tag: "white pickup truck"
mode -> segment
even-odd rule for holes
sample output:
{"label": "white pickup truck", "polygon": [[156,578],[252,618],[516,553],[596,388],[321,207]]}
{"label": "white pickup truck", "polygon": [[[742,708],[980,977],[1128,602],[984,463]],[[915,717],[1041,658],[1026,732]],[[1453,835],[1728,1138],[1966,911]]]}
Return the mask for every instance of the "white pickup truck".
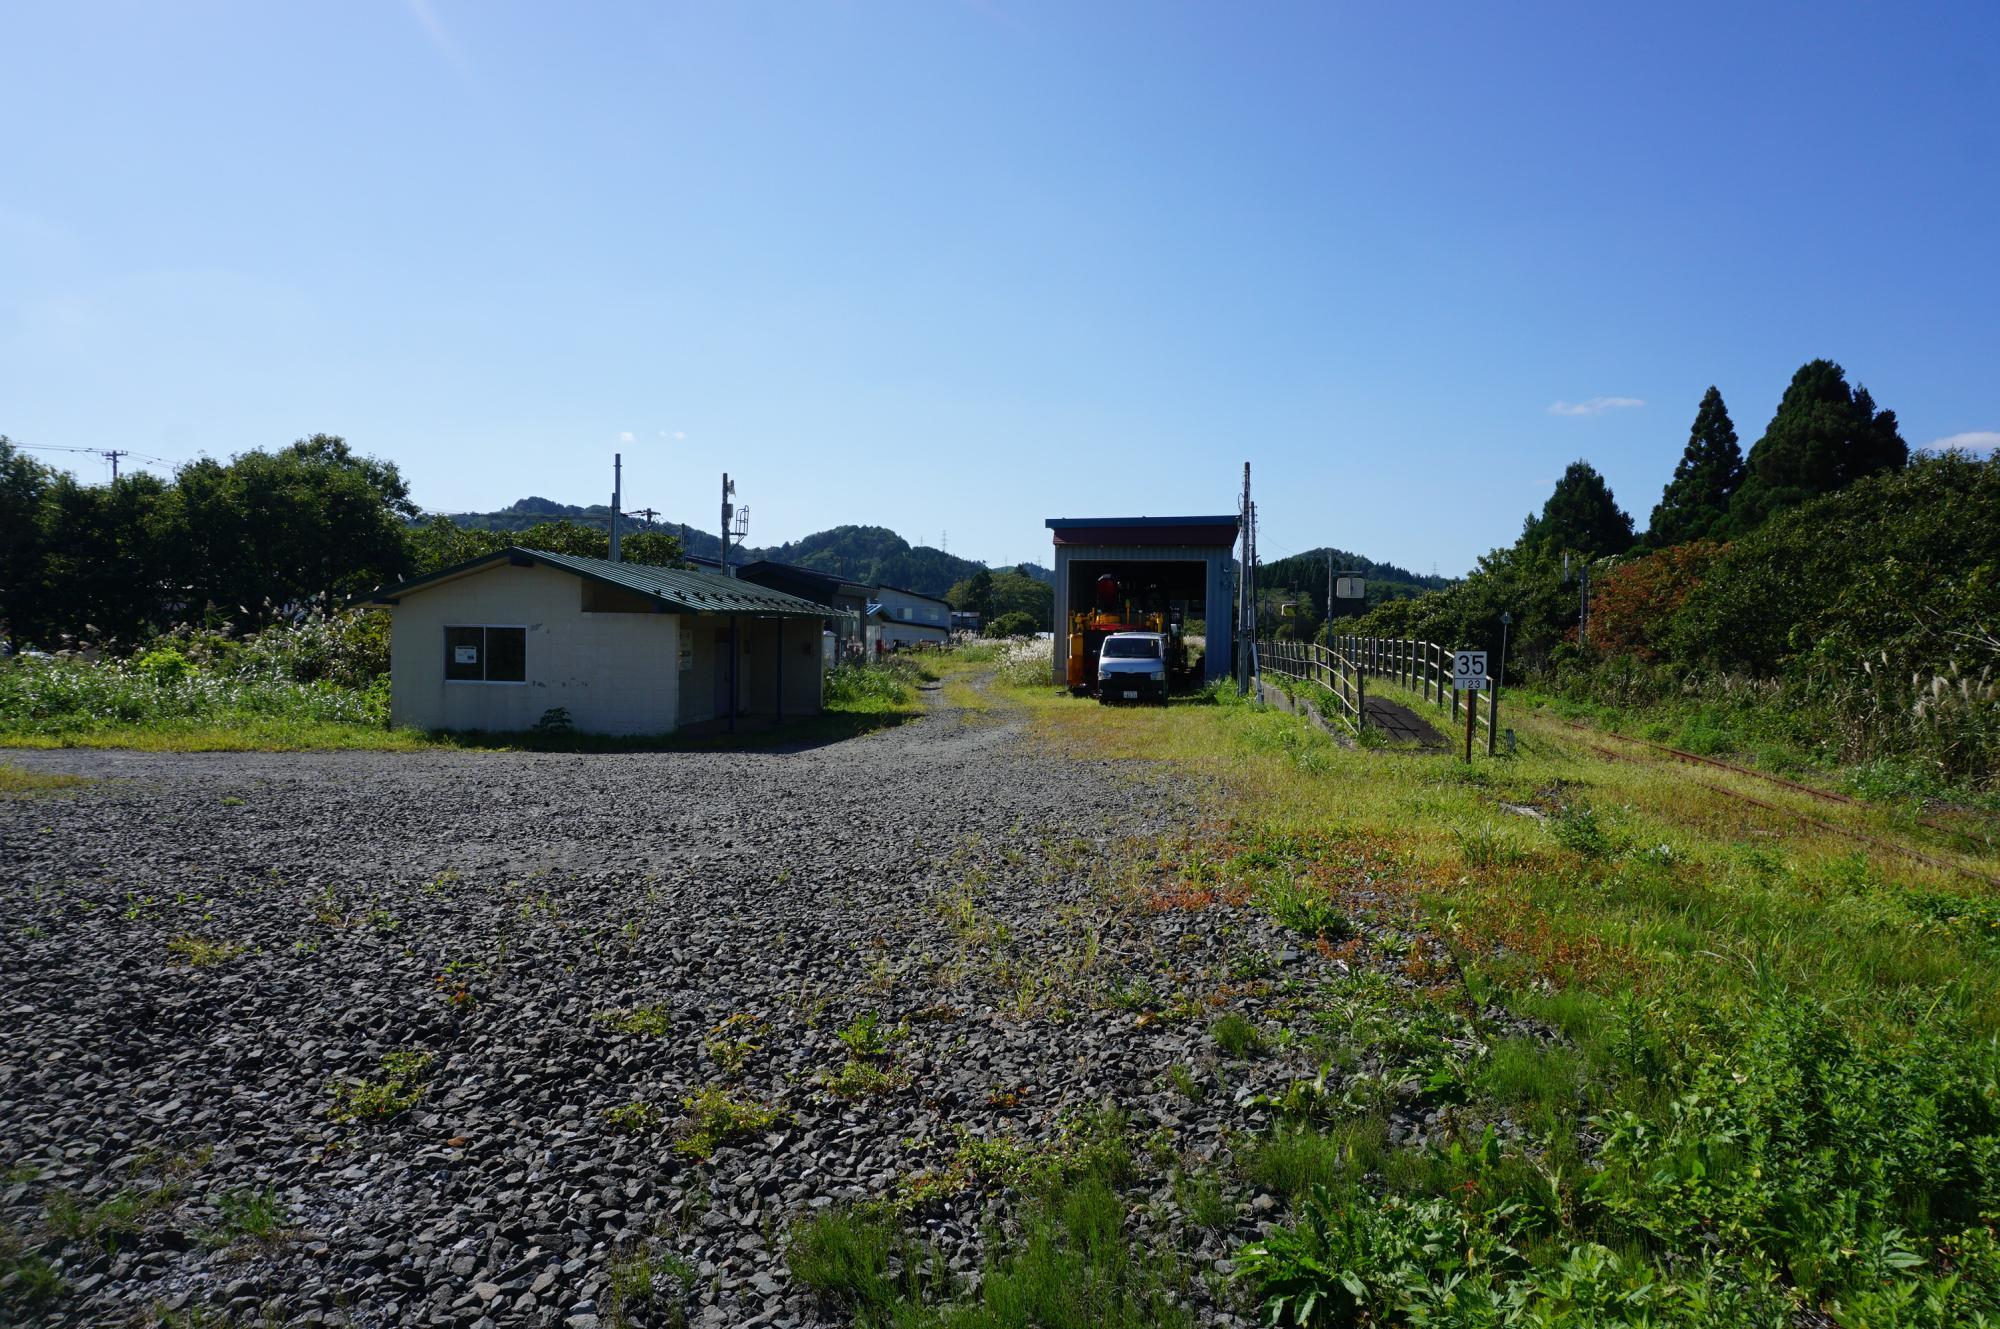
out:
{"label": "white pickup truck", "polygon": [[1100,703],[1151,701],[1164,706],[1168,700],[1168,679],[1165,638],[1159,632],[1118,632],[1105,637],[1100,645],[1096,682]]}

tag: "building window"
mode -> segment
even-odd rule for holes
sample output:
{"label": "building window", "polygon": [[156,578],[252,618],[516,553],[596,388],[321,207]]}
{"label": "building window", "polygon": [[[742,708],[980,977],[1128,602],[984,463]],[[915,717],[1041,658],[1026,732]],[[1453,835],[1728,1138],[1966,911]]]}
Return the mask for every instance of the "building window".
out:
{"label": "building window", "polygon": [[502,626],[446,626],[445,680],[458,682],[525,683],[525,628]]}
{"label": "building window", "polygon": [[898,607],[897,613],[900,619],[907,621],[912,618],[912,611],[910,607],[906,606]]}

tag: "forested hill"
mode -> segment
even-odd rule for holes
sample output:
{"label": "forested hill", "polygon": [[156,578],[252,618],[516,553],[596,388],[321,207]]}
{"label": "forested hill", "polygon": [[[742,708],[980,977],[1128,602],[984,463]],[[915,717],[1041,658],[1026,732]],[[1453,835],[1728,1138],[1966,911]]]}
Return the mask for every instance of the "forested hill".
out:
{"label": "forested hill", "polygon": [[[893,531],[879,526],[842,525],[776,546],[750,546],[741,552],[743,560],[770,559],[821,570],[866,584],[886,583],[941,597],[950,587],[987,567],[929,546],[912,546]],[[542,522],[561,520],[608,530],[610,511],[608,505],[573,506],[531,496],[496,512],[447,514],[454,523],[470,529],[520,531]],[[699,557],[716,558],[721,544],[715,531],[688,525],[685,536],[687,553]],[[1033,563],[1022,568],[1042,581],[1050,579],[1050,571]],[[680,523],[661,519],[655,529],[680,536]]]}
{"label": "forested hill", "polygon": [[1324,601],[1329,559],[1337,572],[1362,572],[1367,580],[1368,602],[1374,604],[1384,600],[1413,597],[1426,591],[1442,589],[1452,583],[1450,578],[1416,573],[1393,564],[1378,562],[1345,550],[1321,548],[1259,565],[1259,583],[1266,588],[1282,588],[1292,591],[1315,591],[1315,600]]}

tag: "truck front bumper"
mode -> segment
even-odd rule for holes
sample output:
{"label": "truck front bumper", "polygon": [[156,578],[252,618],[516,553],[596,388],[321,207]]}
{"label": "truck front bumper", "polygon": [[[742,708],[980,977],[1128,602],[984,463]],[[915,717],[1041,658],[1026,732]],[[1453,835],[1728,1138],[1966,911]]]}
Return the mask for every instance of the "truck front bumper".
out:
{"label": "truck front bumper", "polygon": [[1113,674],[1099,679],[1098,690],[1100,700],[1107,702],[1164,702],[1167,697],[1167,684],[1165,680],[1134,674]]}

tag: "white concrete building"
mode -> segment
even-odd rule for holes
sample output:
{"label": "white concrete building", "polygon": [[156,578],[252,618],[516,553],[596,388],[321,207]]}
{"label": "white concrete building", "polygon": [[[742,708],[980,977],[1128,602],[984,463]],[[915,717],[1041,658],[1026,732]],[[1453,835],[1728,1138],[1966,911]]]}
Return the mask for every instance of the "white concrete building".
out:
{"label": "white concrete building", "polygon": [[577,731],[617,735],[655,735],[703,724],[726,729],[745,716],[775,721],[818,713],[822,704],[821,628],[829,607],[718,574],[569,556],[511,547],[483,558],[375,592],[362,601],[391,613],[391,722],[431,730],[518,731],[563,712]]}

